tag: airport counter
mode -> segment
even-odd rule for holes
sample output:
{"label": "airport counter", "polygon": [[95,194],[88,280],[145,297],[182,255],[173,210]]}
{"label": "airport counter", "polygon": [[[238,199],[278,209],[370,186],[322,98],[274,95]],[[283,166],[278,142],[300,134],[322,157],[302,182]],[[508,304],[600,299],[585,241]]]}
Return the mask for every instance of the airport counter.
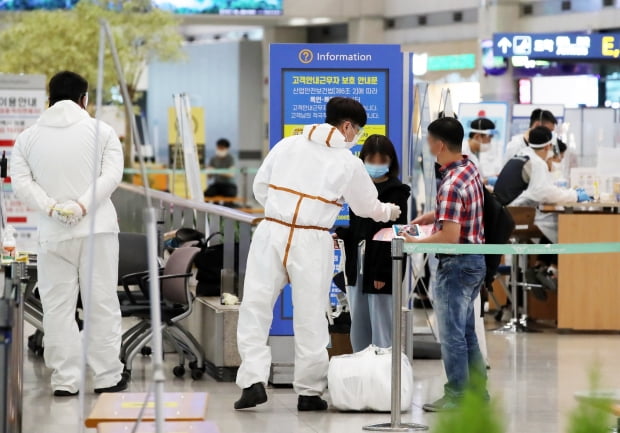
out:
{"label": "airport counter", "polygon": [[[577,331],[620,331],[620,254],[572,254],[559,256],[558,307],[558,329]],[[598,203],[566,204],[562,206],[546,206],[542,210],[558,213],[558,225],[559,243],[620,242],[620,203]]]}

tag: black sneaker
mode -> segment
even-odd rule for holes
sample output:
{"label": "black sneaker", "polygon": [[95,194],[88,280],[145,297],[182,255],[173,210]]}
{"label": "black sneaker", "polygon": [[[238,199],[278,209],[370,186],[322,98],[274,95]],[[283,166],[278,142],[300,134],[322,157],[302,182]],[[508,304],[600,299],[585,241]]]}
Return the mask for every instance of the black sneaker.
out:
{"label": "black sneaker", "polygon": [[115,385],[110,387],[104,388],[97,388],[93,391],[97,394],[106,393],[112,393],[121,392],[127,389],[128,385],[126,377],[122,377],[120,381]]}
{"label": "black sneaker", "polygon": [[256,383],[251,386],[247,388],[243,389],[242,394],[240,399],[234,403],[234,408],[237,410],[245,409],[254,407],[260,404],[267,402],[268,398],[265,389],[264,385],[261,383]]}
{"label": "black sneaker", "polygon": [[327,402],[318,396],[298,396],[298,403],[297,407],[298,411],[323,411],[327,410],[328,406]]}
{"label": "black sneaker", "polygon": [[79,392],[78,391],[74,392],[72,392],[65,390],[57,389],[59,390],[55,390],[53,394],[56,397],[68,397],[77,396]]}

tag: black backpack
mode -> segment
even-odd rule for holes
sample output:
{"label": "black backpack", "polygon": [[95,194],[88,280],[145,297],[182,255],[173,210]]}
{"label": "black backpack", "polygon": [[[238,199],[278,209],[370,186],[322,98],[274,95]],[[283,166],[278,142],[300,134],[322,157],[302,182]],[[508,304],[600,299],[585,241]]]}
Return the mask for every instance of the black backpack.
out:
{"label": "black backpack", "polygon": [[[515,223],[508,209],[500,203],[496,196],[484,186],[484,203],[483,216],[485,235],[485,244],[506,244],[515,228]],[[500,264],[502,255],[485,254],[485,260],[487,268],[485,282],[486,286],[490,287],[495,277],[498,268]]]}
{"label": "black backpack", "polygon": [[[197,247],[201,249],[194,259],[194,264],[197,268],[196,277],[197,282],[196,293],[199,296],[220,296],[221,280],[221,272],[224,266],[223,253],[224,255],[224,247],[223,243],[213,245],[209,245],[211,240],[216,237],[220,237],[224,234],[220,232],[212,233],[206,240],[204,234],[194,229],[188,228],[182,228],[176,231],[175,237],[170,241],[166,245],[168,249],[173,249],[178,247],[187,242],[194,241],[198,241]],[[235,242],[235,269],[238,268],[239,251],[238,242]]]}

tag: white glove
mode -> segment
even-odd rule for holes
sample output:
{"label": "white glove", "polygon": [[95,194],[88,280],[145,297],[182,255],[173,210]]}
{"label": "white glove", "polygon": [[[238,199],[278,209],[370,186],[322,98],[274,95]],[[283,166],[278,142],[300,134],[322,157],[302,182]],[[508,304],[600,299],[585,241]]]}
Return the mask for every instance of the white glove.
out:
{"label": "white glove", "polygon": [[389,221],[393,221],[397,220],[400,216],[401,215],[401,211],[400,207],[396,205],[391,203],[387,203],[388,208],[390,213],[390,216]]}
{"label": "white glove", "polygon": [[82,206],[78,203],[74,201],[68,201],[63,203],[55,205],[52,212],[52,218],[65,225],[69,226],[73,226],[77,224],[81,221],[84,216],[84,210]]}

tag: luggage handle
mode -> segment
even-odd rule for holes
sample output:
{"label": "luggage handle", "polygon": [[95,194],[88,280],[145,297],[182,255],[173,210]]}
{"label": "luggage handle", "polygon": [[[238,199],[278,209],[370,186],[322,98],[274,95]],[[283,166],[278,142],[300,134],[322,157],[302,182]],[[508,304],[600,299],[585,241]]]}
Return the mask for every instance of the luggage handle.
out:
{"label": "luggage handle", "polygon": [[204,240],[204,246],[208,247],[212,239],[218,235],[222,237],[222,241],[224,236],[223,232],[213,232],[209,237]]}

